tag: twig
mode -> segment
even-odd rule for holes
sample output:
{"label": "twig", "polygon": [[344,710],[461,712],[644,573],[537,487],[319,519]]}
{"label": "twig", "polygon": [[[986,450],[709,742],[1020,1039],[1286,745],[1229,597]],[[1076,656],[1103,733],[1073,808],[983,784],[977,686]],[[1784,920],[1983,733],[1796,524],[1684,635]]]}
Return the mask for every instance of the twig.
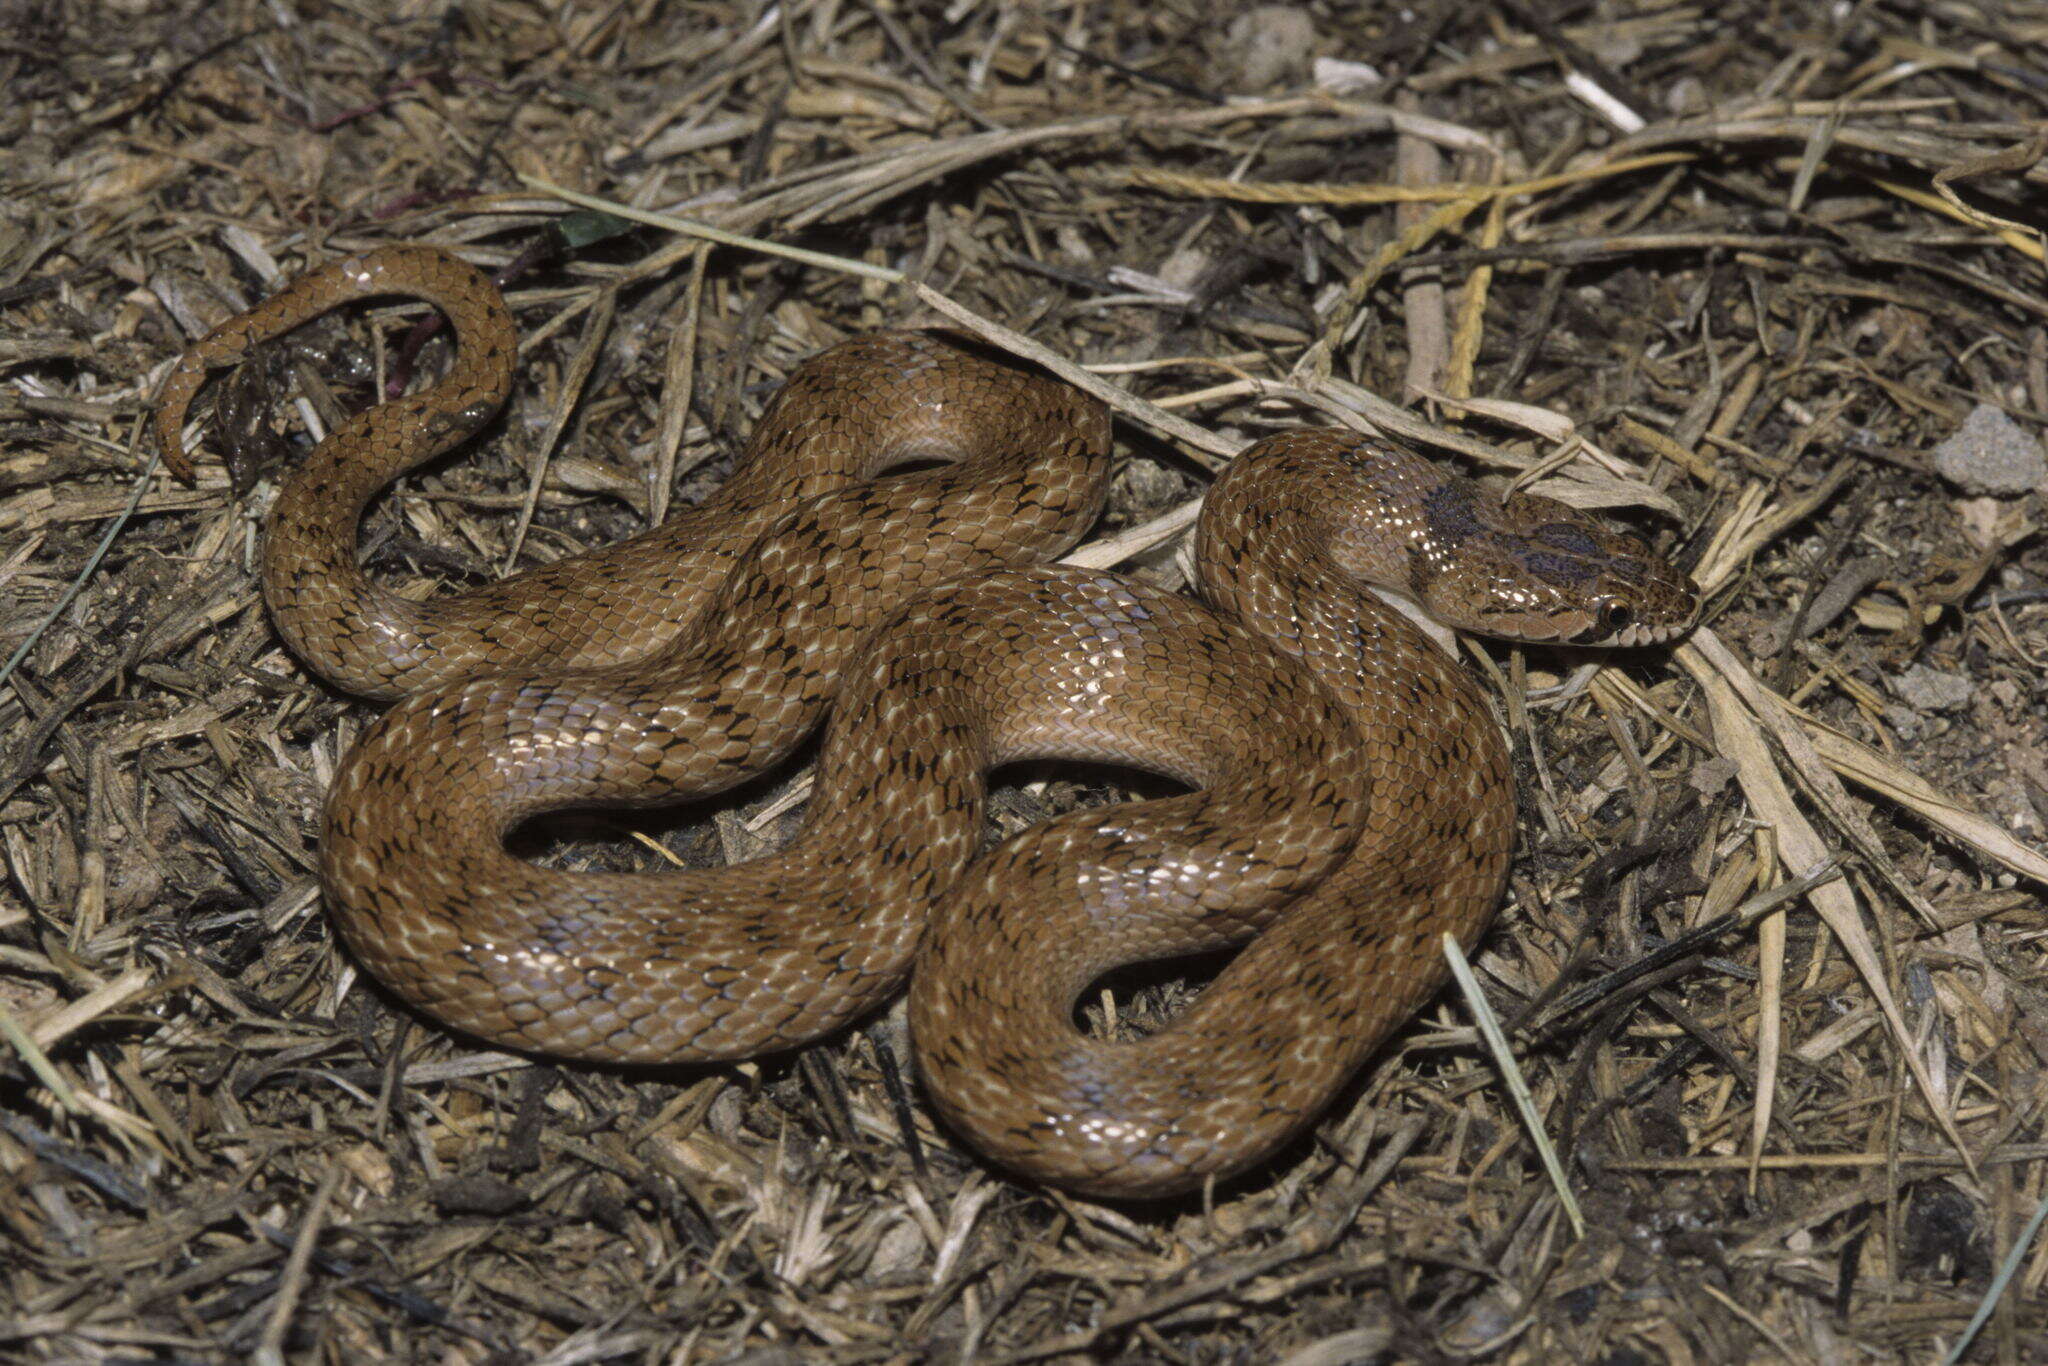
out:
{"label": "twig", "polygon": [[1556,1152],[1538,1114],[1533,1097],[1499,1023],[1454,935],[1447,933],[1441,938],[1445,957],[1473,1015],[1474,1021],[1501,1071],[1528,1136],[1535,1147],[1577,1237],[1585,1237],[1586,1225]]}

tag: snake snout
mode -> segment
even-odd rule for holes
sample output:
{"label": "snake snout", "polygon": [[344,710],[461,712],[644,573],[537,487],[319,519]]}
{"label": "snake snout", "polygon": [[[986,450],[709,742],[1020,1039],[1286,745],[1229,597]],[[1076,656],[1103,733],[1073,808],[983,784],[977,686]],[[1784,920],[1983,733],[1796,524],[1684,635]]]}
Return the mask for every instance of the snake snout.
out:
{"label": "snake snout", "polygon": [[1641,567],[1614,564],[1591,568],[1573,564],[1577,581],[1558,582],[1560,575],[1443,576],[1418,595],[1431,616],[1454,626],[1502,638],[1536,644],[1560,644],[1611,649],[1626,649],[1657,645],[1681,636],[1692,624],[1698,612],[1698,591],[1687,577],[1654,560]]}

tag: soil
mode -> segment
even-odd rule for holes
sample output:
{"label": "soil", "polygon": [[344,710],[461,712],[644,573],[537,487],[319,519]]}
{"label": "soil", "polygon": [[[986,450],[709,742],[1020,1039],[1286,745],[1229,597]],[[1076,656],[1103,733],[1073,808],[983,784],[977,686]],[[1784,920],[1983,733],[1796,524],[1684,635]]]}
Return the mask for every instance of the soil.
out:
{"label": "soil", "polygon": [[[0,1268],[0,1358],[41,1362],[1603,1362],[2048,1361],[2047,1094],[2048,548],[2036,533],[2048,471],[2048,294],[2043,288],[2048,19],[2020,0],[1713,5],[1617,0],[1275,5],[405,2],[0,0]],[[831,341],[872,327],[946,323],[1117,391],[1119,478],[1090,555],[1163,584],[1183,582],[1177,523],[1231,452],[1288,424],[1368,423],[1622,520],[1692,570],[1710,597],[1686,645],[1610,658],[1474,643],[1515,741],[1523,830],[1509,897],[1473,962],[1532,1106],[1526,1119],[1455,989],[1393,1040],[1312,1133],[1272,1162],[1195,1198],[1135,1205],[1079,1200],[988,1168],[931,1114],[897,1013],[789,1055],[723,1068],[597,1069],[496,1052],[413,1013],[361,974],[322,916],[314,843],[326,779],[376,709],[312,677],[272,633],[252,566],[261,513],[313,430],[447,357],[403,303],[323,319],[209,391],[196,484],[171,478],[146,431],[155,384],[189,342],[310,266],[387,241],[436,241],[501,274],[522,331],[523,378],[487,436],[378,501],[363,535],[376,574],[422,595],[623,538],[715,484],[789,367]],[[553,822],[521,847],[561,867],[726,863],[775,844],[800,816],[800,765],[715,805]],[[1158,1028],[1214,963],[1119,975],[1082,1012],[1101,1030]],[[992,832],[1129,791],[1125,774],[1011,774]]]}

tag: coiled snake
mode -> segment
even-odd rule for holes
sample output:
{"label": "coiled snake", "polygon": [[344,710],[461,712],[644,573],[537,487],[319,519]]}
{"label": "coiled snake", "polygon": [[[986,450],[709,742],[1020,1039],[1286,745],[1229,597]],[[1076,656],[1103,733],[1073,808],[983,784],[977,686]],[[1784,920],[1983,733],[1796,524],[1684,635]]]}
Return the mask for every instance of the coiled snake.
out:
{"label": "coiled snake", "polygon": [[[934,334],[880,332],[829,348],[791,375],[720,492],[630,542],[419,603],[372,584],[357,565],[358,520],[381,487],[484,426],[510,392],[515,329],[491,282],[439,249],[402,245],[320,268],[191,347],[164,381],[156,421],[166,459],[181,467],[184,413],[208,370],[348,299],[395,294],[429,300],[455,325],[458,355],[440,382],[340,423],[285,483],[263,539],[263,592],[281,634],[307,664],[345,690],[397,701],[345,758],[328,799],[320,858],[328,904],[351,949],[401,996],[448,1024],[497,1043],[571,1058],[647,1062],[735,1059],[803,1044],[865,1013],[913,977],[909,1011],[922,1074],[944,1117],[996,1160],[1029,1175],[1101,1195],[1163,1195],[1245,1167],[1298,1133],[1381,1041],[1441,984],[1440,934],[1475,939],[1500,899],[1514,826],[1506,746],[1474,682],[1365,584],[1406,592],[1452,626],[1518,638],[1629,646],[1669,638],[1693,618],[1693,585],[1638,543],[1545,498],[1493,496],[1391,443],[1341,430],[1288,431],[1243,452],[1210,491],[1196,532],[1203,604],[1109,573],[1044,566],[1087,531],[1103,504],[1111,439],[1106,411],[1073,389]],[[546,870],[507,853],[504,837],[524,818],[563,807],[672,801],[721,791],[788,756],[831,708],[804,829],[782,852],[725,870],[627,874]],[[1037,757],[1115,762],[1179,779],[1188,793],[1058,817],[980,855],[984,772]],[[1071,1014],[1087,984],[1118,965],[1233,946],[1251,941],[1178,1019],[1135,1044],[1087,1037]]]}

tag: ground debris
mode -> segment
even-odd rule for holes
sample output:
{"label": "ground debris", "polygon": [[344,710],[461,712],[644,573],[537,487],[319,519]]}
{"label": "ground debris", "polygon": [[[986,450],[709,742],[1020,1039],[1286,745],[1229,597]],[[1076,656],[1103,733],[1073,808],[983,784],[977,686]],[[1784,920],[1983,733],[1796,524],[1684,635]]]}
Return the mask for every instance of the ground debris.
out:
{"label": "ground debris", "polygon": [[1981,403],[1973,408],[1956,432],[1935,446],[1933,452],[1936,469],[1943,477],[1967,493],[2010,497],[2032,491],[2048,484],[2048,460],[2038,435],[2027,432],[2001,408]]}
{"label": "ground debris", "polygon": [[[2048,545],[2025,523],[2047,478],[2048,310],[2040,286],[2039,21],[2015,3],[1290,6],[745,3],[325,5],[263,0],[86,6],[22,0],[0,29],[0,1173],[0,1357],[13,1361],[1167,1362],[1940,1360],[1994,1295],[1966,1361],[2048,1361],[2048,1255],[2023,1243],[2048,1193],[2040,1081],[2048,1050],[2048,918],[2037,837],[2048,811]],[[1630,522],[1714,590],[1695,643],[1597,668],[1557,651],[1484,651],[1516,745],[1523,821],[1511,899],[1474,959],[1589,1228],[1576,1237],[1461,1000],[1435,1006],[1280,1160],[1197,1199],[1111,1207],[1024,1187],[982,1166],[935,1121],[887,1017],[791,1058],[671,1073],[583,1068],[490,1052],[405,1013],[365,980],[322,916],[314,868],[321,791],[371,710],[314,682],[276,641],[250,566],[277,464],[393,380],[446,363],[416,307],[363,309],[296,340],[203,417],[197,484],[170,482],[141,433],[155,379],[194,334],[309,265],[391,240],[436,240],[507,276],[525,367],[512,406],[480,443],[379,500],[362,540],[371,573],[409,595],[617,540],[710,486],[790,365],[848,332],[903,323],[1002,324],[1120,394],[1122,474],[1090,561],[1178,585],[1177,537],[1214,467],[1279,425],[1368,421]],[[707,810],[591,814],[532,833],[523,851],[556,867],[704,866],[778,839],[805,790],[795,770]],[[1103,1028],[1142,1034],[1190,994],[1172,967],[1105,983],[1082,1004]],[[1010,824],[1129,792],[1115,774],[1026,774],[992,807]],[[570,206],[549,185],[821,254],[798,262]]]}

